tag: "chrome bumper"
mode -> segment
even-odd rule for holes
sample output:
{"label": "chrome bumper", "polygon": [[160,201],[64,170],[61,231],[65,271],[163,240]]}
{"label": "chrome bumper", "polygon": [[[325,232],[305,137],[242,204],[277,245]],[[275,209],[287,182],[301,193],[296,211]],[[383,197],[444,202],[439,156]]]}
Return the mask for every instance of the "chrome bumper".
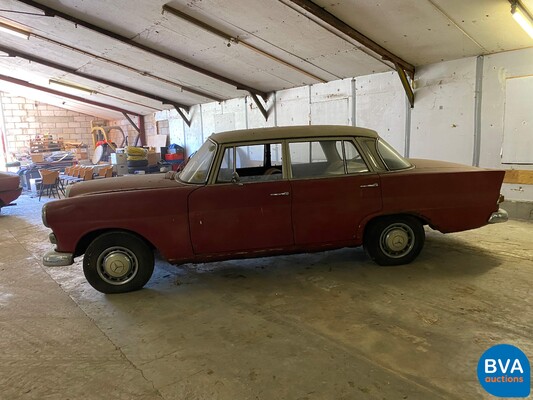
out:
{"label": "chrome bumper", "polygon": [[492,213],[488,221],[489,224],[505,222],[508,221],[508,214],[505,210],[500,208],[497,212]]}
{"label": "chrome bumper", "polygon": [[43,257],[43,265],[48,267],[52,267],[67,266],[73,264],[74,258],[72,253],[64,253],[56,252],[55,250],[51,250],[46,253]]}

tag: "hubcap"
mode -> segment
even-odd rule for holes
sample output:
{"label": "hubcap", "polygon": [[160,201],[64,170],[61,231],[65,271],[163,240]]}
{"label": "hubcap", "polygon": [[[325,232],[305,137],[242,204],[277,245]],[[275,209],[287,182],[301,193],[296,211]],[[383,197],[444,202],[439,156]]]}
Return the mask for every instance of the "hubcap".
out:
{"label": "hubcap", "polygon": [[137,258],[133,252],[127,248],[116,246],[107,249],[99,255],[97,264],[98,266],[98,273],[105,282],[115,285],[122,285],[132,280],[138,272],[138,263]]}
{"label": "hubcap", "polygon": [[386,255],[392,258],[401,258],[410,252],[413,248],[415,243],[413,230],[407,225],[403,223],[397,223],[389,226],[382,232],[380,239],[380,248]]}

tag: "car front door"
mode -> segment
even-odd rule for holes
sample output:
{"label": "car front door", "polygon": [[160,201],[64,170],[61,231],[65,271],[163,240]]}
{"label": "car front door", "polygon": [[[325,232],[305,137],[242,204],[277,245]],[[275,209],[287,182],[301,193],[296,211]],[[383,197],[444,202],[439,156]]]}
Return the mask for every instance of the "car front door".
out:
{"label": "car front door", "polygon": [[288,143],[292,176],[291,180],[292,214],[295,245],[325,245],[343,242],[349,243],[355,240],[358,226],[365,217],[380,210],[382,206],[379,174],[370,171],[351,140],[318,139],[314,141],[302,141]]}
{"label": "car front door", "polygon": [[223,156],[218,161],[219,166],[215,170],[216,177],[211,183],[192,192],[189,198],[189,218],[191,237],[194,253],[199,255],[269,250],[291,246],[293,242],[291,215],[291,207],[290,184],[283,174],[281,159],[281,142],[239,146],[229,146],[223,149]]}

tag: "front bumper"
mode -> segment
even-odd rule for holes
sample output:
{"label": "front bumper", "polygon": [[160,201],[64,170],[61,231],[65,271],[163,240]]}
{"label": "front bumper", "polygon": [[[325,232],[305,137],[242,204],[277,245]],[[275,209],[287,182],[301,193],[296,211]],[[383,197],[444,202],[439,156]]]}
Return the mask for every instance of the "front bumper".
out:
{"label": "front bumper", "polygon": [[490,217],[488,221],[489,224],[499,223],[508,221],[508,214],[506,210],[500,208],[497,212],[493,212]]}
{"label": "front bumper", "polygon": [[43,265],[49,267],[55,267],[72,265],[74,261],[73,253],[61,253],[54,250],[49,250],[43,257]]}

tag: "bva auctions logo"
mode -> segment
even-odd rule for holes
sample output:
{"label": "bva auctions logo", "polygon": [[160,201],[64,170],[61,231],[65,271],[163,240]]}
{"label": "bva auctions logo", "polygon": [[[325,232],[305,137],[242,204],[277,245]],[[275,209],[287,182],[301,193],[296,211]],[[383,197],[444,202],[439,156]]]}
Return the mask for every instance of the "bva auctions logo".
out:
{"label": "bva auctions logo", "polygon": [[501,344],[492,347],[485,351],[478,362],[477,371],[478,379],[483,388],[489,393],[494,396],[501,397],[525,397],[529,396],[531,388],[530,375],[530,366],[529,361],[525,354],[518,348],[514,346],[506,344]]}

